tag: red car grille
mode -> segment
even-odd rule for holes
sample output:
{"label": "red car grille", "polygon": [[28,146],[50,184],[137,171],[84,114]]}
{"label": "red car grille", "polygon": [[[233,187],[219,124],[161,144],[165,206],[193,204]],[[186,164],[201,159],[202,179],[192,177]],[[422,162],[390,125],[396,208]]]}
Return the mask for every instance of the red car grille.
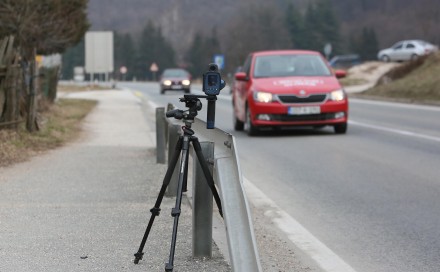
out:
{"label": "red car grille", "polygon": [[320,113],[322,114],[302,115],[293,115],[275,114],[271,114],[270,116],[273,121],[289,122],[300,121],[322,121],[335,119],[335,113]]}
{"label": "red car grille", "polygon": [[324,102],[327,96],[326,94],[315,94],[305,97],[304,97],[293,95],[278,95],[278,99],[283,103],[297,104],[308,103],[319,103]]}

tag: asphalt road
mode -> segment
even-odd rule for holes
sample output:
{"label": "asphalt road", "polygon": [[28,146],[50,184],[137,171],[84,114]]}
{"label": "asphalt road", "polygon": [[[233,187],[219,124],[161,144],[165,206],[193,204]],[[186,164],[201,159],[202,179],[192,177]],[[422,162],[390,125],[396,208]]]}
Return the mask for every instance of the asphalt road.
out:
{"label": "asphalt road", "polygon": [[[330,127],[319,130],[304,130],[298,129],[279,132],[267,132],[257,137],[249,137],[243,132],[233,132],[231,103],[229,91],[225,90],[219,97],[216,108],[216,127],[231,133],[236,137],[243,175],[279,207],[303,226],[320,241],[355,270],[360,272],[381,271],[391,272],[438,271],[440,264],[440,108],[354,99],[350,100],[350,121],[347,135],[335,135]],[[182,93],[167,93],[161,96],[157,84],[122,84],[138,91],[160,107],[170,102],[181,108],[185,107],[178,100]],[[200,114],[201,119],[205,119],[206,113],[202,110]],[[196,91],[201,87],[195,86]]]}

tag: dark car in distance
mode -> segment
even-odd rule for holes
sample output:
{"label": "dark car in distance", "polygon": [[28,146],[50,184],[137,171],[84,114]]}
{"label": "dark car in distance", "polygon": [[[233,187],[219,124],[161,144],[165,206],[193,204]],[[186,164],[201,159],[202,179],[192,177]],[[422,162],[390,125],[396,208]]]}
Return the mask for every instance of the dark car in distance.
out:
{"label": "dark car in distance", "polygon": [[167,91],[172,90],[182,90],[186,93],[190,93],[191,83],[191,76],[186,70],[179,68],[172,68],[168,69],[165,69],[160,78],[160,93],[163,94]]}
{"label": "dark car in distance", "polygon": [[347,69],[351,68],[351,67],[362,63],[362,61],[359,55],[357,54],[350,54],[348,55],[337,55],[330,59],[329,63],[332,68],[339,69]]}

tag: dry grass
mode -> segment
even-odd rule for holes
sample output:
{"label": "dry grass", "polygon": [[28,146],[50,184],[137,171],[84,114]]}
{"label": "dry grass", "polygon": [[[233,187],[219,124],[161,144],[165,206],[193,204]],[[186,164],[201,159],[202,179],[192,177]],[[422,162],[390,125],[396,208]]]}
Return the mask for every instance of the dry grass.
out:
{"label": "dry grass", "polygon": [[339,82],[344,86],[351,86],[367,84],[369,82],[365,79],[355,78],[346,77],[346,78],[339,79]]}
{"label": "dry grass", "polygon": [[57,88],[57,91],[60,92],[77,92],[95,90],[108,90],[110,87],[98,85],[92,85],[88,84],[84,85],[68,84],[59,84]]}
{"label": "dry grass", "polygon": [[0,129],[0,166],[5,166],[24,161],[33,156],[42,152],[61,146],[67,142],[72,140],[78,137],[80,130],[80,125],[81,121],[93,108],[97,101],[68,99],[61,99],[51,106],[46,106],[47,108],[40,116],[40,131],[33,133],[29,133],[24,129],[24,124],[20,124],[18,128],[13,130]]}
{"label": "dry grass", "polygon": [[363,95],[400,99],[410,102],[425,103],[431,103],[436,104],[440,103],[440,52],[413,62],[409,62],[392,70],[381,78],[379,85],[361,94]]}

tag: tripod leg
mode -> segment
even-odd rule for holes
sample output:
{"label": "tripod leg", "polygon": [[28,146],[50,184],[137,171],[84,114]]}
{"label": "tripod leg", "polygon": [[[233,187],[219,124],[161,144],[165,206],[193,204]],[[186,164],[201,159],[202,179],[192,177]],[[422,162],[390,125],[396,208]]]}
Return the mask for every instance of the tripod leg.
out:
{"label": "tripod leg", "polygon": [[193,136],[191,138],[195,152],[199,161],[203,171],[208,184],[211,190],[217,206],[219,210],[220,215],[223,217],[221,202],[219,195],[215,186],[214,180],[204,157],[200,143],[198,140],[198,138]]}
{"label": "tripod leg", "polygon": [[187,187],[188,171],[188,163],[187,163],[185,168],[185,172],[184,172],[185,174],[183,184],[183,192],[187,192]]}
{"label": "tripod leg", "polygon": [[154,206],[150,211],[151,212],[151,216],[147,227],[137,253],[134,254],[135,257],[134,262],[137,265],[142,258],[144,253],[142,252],[153,224],[156,216],[159,216],[160,212],[160,206],[164,196],[166,189],[170,182],[175,167],[180,156],[180,152],[182,148],[183,137],[180,137],[176,145],[175,151],[171,160],[162,184],[158,197]]}
{"label": "tripod leg", "polygon": [[188,168],[189,150],[189,136],[184,136],[181,161],[180,168],[178,185],[176,201],[175,206],[172,210],[171,214],[174,218],[171,246],[170,249],[169,261],[170,262],[166,263],[165,270],[167,272],[173,272],[173,264],[174,260],[175,250],[177,235],[178,223],[181,211],[181,205],[184,183],[184,181],[187,173],[186,172]]}

